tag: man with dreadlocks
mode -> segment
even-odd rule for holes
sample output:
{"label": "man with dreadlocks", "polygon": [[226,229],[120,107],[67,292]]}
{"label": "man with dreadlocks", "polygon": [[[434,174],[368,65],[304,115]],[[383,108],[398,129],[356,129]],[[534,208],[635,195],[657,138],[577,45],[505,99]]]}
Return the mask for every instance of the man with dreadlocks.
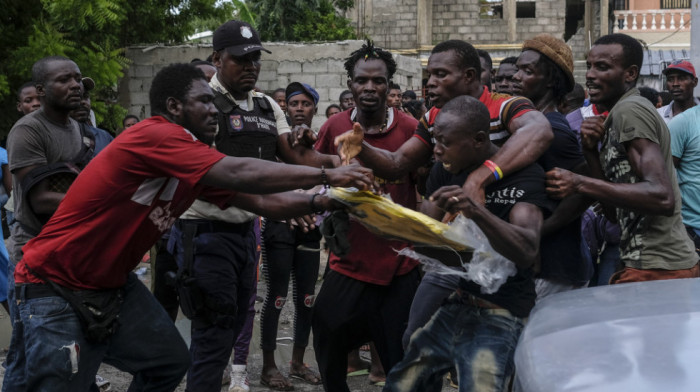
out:
{"label": "man with dreadlocks", "polygon": [[[387,373],[403,356],[401,339],[408,317],[408,313],[419,279],[415,261],[397,256],[394,250],[406,247],[406,243],[383,239],[373,234],[356,222],[350,222],[347,238],[350,245],[349,252],[332,252],[330,256],[330,270],[317,296],[313,318],[314,349],[325,391],[349,391],[346,381],[347,357],[349,351],[368,341],[374,341],[383,366]],[[345,111],[330,118],[321,128],[315,148],[325,154],[337,154],[334,139],[357,123],[355,131],[364,132],[364,141],[378,148],[394,151],[413,135],[418,121],[393,107],[388,109],[386,102],[389,83],[396,70],[396,64],[390,53],[368,42],[352,54],[345,62],[348,79],[347,83],[356,104],[354,109]],[[391,181],[376,178],[384,192],[390,194],[394,201],[408,208],[416,208],[415,184],[410,175],[406,174]]]}

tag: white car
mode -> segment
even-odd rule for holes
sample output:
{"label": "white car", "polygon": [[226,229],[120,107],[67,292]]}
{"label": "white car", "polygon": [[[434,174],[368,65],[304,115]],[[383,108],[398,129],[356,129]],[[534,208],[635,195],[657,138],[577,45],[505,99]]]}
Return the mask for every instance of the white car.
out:
{"label": "white car", "polygon": [[625,392],[671,392],[700,391],[700,279],[681,279],[613,285],[582,289],[558,294],[542,300],[534,309],[524,330],[515,354],[516,369],[521,392]]}

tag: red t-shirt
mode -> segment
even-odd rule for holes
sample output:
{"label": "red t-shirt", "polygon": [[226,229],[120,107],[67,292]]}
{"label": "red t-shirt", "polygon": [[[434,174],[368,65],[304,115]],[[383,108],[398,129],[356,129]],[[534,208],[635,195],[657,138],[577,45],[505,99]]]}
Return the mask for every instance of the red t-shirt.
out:
{"label": "red t-shirt", "polygon": [[23,260],[16,266],[15,277],[17,284],[42,282],[26,268],[26,264],[45,277],[67,287],[75,289],[103,289],[120,287],[125,284],[127,276],[153,244],[191,204],[200,194],[224,207],[235,193],[197,184],[213,165],[226,156],[196,139],[182,127],[158,116],[143,121],[125,131],[97,156],[75,180],[56,212],[37,237],[28,242],[23,248]]}
{"label": "red t-shirt", "polygon": [[[351,219],[348,237],[351,247],[350,253],[342,259],[331,253],[330,258],[330,268],[337,272],[361,281],[381,285],[389,285],[395,276],[405,275],[416,267],[417,262],[411,259],[397,256],[396,251],[411,245],[405,242],[385,239],[372,233],[359,223]],[[393,121],[386,132],[379,134],[364,134],[364,140],[373,146],[390,151],[395,151],[414,134],[417,124],[417,120],[393,108]],[[324,154],[337,154],[337,150],[333,143],[336,136],[352,129],[351,116],[353,109],[337,114],[328,119],[321,128],[315,148]],[[415,182],[409,174],[400,179],[388,182],[380,178],[377,178],[384,192],[390,194],[393,201],[401,205],[412,209],[416,209],[416,195]]]}
{"label": "red t-shirt", "polygon": [[[482,94],[479,98],[480,102],[484,103],[490,113],[490,140],[495,144],[501,146],[510,136],[508,126],[512,120],[521,116],[529,111],[536,109],[530,100],[524,97],[516,97],[500,93],[490,92],[487,87],[484,87]],[[421,120],[414,136],[420,140],[432,150],[434,146],[435,142],[432,135],[432,127],[436,117],[440,110],[436,107],[432,107]]]}

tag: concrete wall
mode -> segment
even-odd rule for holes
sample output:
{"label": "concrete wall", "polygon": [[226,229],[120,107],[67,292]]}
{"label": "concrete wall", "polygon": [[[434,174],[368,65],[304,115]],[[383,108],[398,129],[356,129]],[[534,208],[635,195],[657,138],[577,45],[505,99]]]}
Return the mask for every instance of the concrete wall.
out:
{"label": "concrete wall", "polygon": [[[433,43],[451,39],[462,39],[474,44],[498,44],[509,43],[507,23],[506,19],[479,19],[479,4],[478,0],[465,1],[461,0],[434,0],[433,7]],[[536,18],[520,18],[516,20],[516,42],[521,42],[540,33],[548,33],[556,35],[564,31],[565,0],[537,0],[536,5]]]}
{"label": "concrete wall", "polygon": [[417,24],[418,0],[357,0],[353,9],[348,12],[347,17],[354,21],[357,29],[360,33],[373,39],[381,47],[396,49],[412,49],[418,45],[417,30]]}
{"label": "concrete wall", "polygon": [[[474,44],[494,44],[513,43],[508,41],[508,28],[506,19],[479,19],[479,0],[389,0],[359,0],[347,16],[352,19],[359,31],[372,38],[380,46],[392,49],[413,49],[419,47],[418,30],[418,18],[431,17],[430,29],[427,33],[432,41],[427,44],[433,44],[450,39],[462,39]],[[520,42],[541,33],[561,34],[564,30],[566,0],[536,0],[536,18],[522,18],[516,20],[516,41]],[[417,11],[421,2],[427,3],[433,14],[419,15]]]}
{"label": "concrete wall", "polygon": [[[263,53],[261,70],[257,86],[265,92],[269,92],[281,87],[285,87],[291,82],[296,81],[310,84],[319,92],[320,98],[317,115],[312,126],[317,130],[325,119],[325,108],[332,103],[337,103],[340,93],[347,88],[346,82],[347,78],[343,65],[346,57],[353,51],[361,47],[363,41],[343,41],[334,43],[312,44],[280,43],[263,43],[273,54]],[[194,58],[204,59],[212,52],[211,45],[160,47],[130,47],[126,55],[132,62],[125,76],[119,83],[119,103],[129,111],[142,119],[150,116],[148,94],[153,76],[163,67],[173,62],[188,62]],[[398,68],[393,80],[404,89],[420,90],[421,68],[420,60],[400,55],[394,55]]]}

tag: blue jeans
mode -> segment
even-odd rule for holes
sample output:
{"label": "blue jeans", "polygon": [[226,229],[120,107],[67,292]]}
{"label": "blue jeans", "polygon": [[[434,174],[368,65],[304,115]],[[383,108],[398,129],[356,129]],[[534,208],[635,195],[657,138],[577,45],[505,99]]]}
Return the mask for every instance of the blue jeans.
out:
{"label": "blue jeans", "polygon": [[449,297],[459,286],[459,277],[452,275],[442,275],[432,272],[427,272],[423,277],[415,294],[414,299],[411,305],[408,323],[406,330],[403,335],[402,342],[404,349],[409,345],[410,338],[417,329],[424,326],[431,318],[440,307],[445,299]]}
{"label": "blue jeans", "polygon": [[460,303],[453,303],[454,294],[449,303],[444,304],[427,324],[422,328],[417,330],[411,338],[408,348],[403,360],[393,368],[387,377],[384,392],[431,391],[439,392],[442,387],[442,377],[453,365],[457,369],[460,391],[505,391],[514,370],[513,355],[524,324],[523,319],[513,316],[506,309],[484,309]]}
{"label": "blue jeans", "polygon": [[173,391],[184,376],[189,364],[189,356],[185,342],[164,310],[147,289],[134,275],[130,274],[125,287],[125,297],[119,316],[120,325],[116,332],[103,343],[93,344],[86,341],[82,332],[79,320],[70,306],[63,298],[56,296],[27,299],[20,293],[18,298],[20,318],[25,332],[11,342],[10,352],[24,352],[27,361],[6,372],[2,391],[87,391],[94,382],[97,371],[102,361],[134,376],[129,391]]}
{"label": "blue jeans", "polygon": [[[15,293],[14,274],[15,266],[11,260],[8,264],[8,304],[10,320],[12,327],[12,331],[10,347],[14,346],[18,344],[22,344],[23,329],[23,325],[20,317],[18,304],[15,300]],[[5,370],[5,380],[9,374],[15,374],[19,380],[24,380],[25,363],[24,350],[10,350],[7,354],[4,364]]]}

